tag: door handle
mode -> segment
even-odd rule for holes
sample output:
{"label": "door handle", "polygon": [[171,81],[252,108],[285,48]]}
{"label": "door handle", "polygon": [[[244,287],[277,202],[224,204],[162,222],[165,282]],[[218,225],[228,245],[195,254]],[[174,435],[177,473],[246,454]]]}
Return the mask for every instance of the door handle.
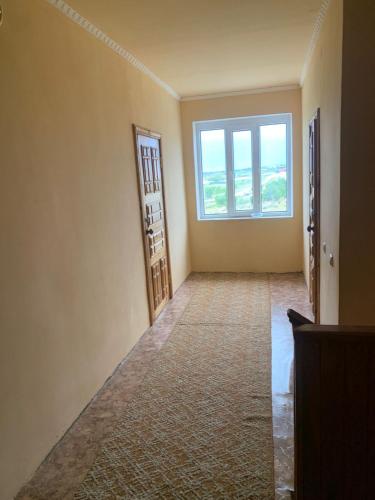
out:
{"label": "door handle", "polygon": [[154,232],[153,229],[147,229],[146,232],[147,235],[153,235]]}
{"label": "door handle", "polygon": [[314,232],[314,226],[309,225],[307,226],[307,230],[310,234],[310,232]]}

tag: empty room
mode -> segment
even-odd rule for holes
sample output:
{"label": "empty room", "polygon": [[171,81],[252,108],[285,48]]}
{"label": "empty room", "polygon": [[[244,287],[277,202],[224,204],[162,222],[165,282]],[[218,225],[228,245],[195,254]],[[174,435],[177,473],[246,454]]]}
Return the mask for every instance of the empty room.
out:
{"label": "empty room", "polygon": [[0,500],[237,499],[357,500],[374,498],[372,480],[375,470],[375,239],[372,202],[375,196],[374,116],[375,112],[375,4],[369,0],[213,0],[184,2],[165,0],[0,0],[1,299],[0,304]]}

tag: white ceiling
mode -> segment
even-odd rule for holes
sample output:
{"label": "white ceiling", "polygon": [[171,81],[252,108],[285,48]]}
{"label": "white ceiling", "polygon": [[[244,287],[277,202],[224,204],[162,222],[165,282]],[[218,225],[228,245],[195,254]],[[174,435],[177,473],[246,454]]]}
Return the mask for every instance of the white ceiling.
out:
{"label": "white ceiling", "polygon": [[299,83],[304,61],[322,0],[191,0],[184,2],[177,0],[67,0],[68,4],[130,52],[182,97],[287,85]]}

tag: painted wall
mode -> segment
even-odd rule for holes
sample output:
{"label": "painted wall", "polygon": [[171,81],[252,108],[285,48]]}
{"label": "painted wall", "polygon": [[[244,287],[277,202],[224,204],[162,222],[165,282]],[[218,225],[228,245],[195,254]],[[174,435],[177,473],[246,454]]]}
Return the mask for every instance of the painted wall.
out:
{"label": "painted wall", "polygon": [[132,130],[132,122],[163,133],[166,194],[169,222],[173,284],[176,289],[190,271],[184,179],[182,157],[179,103],[144,75],[43,0],[2,0],[5,17],[0,29],[1,95],[0,131],[1,171],[0,197],[1,327],[0,380],[0,499],[7,500],[13,496],[131,348],[148,326],[148,313]]}
{"label": "painted wall", "polygon": [[375,40],[375,3],[370,0],[344,0],[343,72],[342,84],[341,175],[341,220],[340,243],[340,323],[367,325],[375,325],[375,257],[375,224],[374,211],[375,189],[375,151],[374,146],[375,88],[374,54]]}
{"label": "painted wall", "polygon": [[[181,102],[185,174],[187,191],[190,243],[193,271],[231,271],[282,272],[302,270],[302,194],[301,141],[301,112],[300,89],[290,91],[225,97]],[[293,115],[293,148],[294,168],[293,172],[294,218],[274,219],[211,221],[197,221],[192,121],[266,114],[284,113],[290,111]]]}
{"label": "painted wall", "polygon": [[[324,21],[304,82],[302,90],[303,144],[303,168],[304,242],[304,269],[307,282],[309,269],[309,243],[308,234],[305,229],[308,225],[309,205],[309,181],[308,177],[309,155],[308,124],[318,107],[321,111],[321,243],[326,242],[327,246],[327,254],[321,253],[321,323],[337,324],[339,316],[339,257],[340,213],[340,130],[341,108],[341,72],[342,50],[342,0],[332,0]],[[329,253],[333,253],[334,259],[334,267],[329,266]]]}

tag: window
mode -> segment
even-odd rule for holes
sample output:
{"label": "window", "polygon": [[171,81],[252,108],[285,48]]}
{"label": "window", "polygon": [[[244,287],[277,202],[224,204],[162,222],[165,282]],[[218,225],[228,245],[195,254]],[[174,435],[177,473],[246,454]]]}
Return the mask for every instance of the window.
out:
{"label": "window", "polygon": [[287,217],[292,215],[292,189],[291,114],[272,115],[199,122],[193,122],[195,149],[197,204],[198,219],[225,219],[259,217]]}

